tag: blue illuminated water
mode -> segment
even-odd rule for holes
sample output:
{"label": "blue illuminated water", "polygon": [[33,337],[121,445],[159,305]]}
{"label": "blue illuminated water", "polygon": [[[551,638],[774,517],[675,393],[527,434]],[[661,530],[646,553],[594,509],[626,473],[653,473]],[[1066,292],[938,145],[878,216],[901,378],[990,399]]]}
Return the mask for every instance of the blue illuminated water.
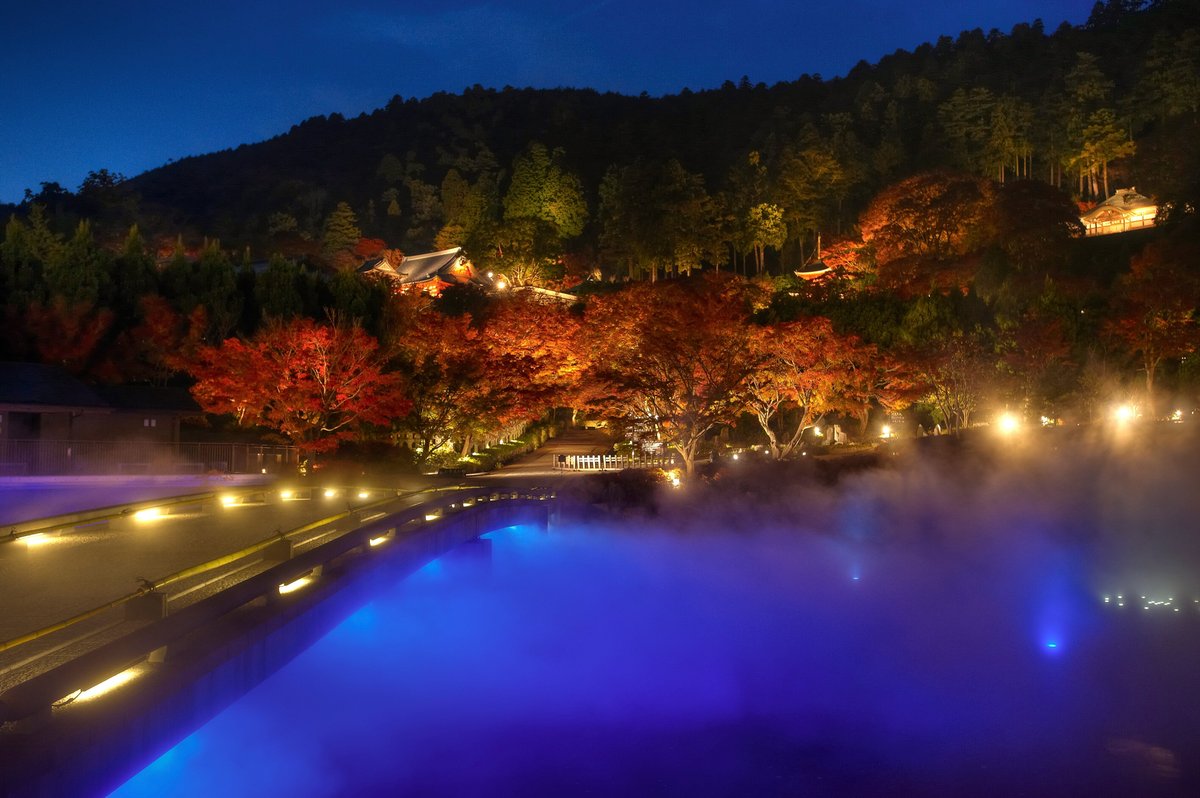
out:
{"label": "blue illuminated water", "polygon": [[406,794],[423,796],[1055,794],[1185,794],[1195,785],[1200,729],[1196,701],[1200,666],[1195,613],[1151,618],[1108,610],[1086,581],[1087,553],[1067,546],[988,547],[957,553],[775,531],[739,537],[654,531],[516,528],[493,533],[490,563],[482,550],[436,562],[363,607],[303,655],[145,769],[115,794],[119,796],[321,796]]}

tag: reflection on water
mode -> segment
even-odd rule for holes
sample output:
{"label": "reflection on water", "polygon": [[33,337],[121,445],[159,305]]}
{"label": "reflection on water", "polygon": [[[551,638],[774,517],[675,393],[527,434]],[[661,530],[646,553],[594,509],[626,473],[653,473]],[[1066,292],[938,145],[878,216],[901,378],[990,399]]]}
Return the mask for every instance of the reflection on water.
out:
{"label": "reflection on water", "polygon": [[304,655],[135,777],[117,795],[547,795],[823,795],[904,793],[1183,794],[1194,785],[1200,717],[1195,711],[1199,657],[1196,604],[1118,608],[1089,585],[1088,548],[1027,542],[1018,548],[983,543],[966,556],[931,556],[928,547],[880,545],[854,537],[769,532],[738,538],[640,530],[636,533],[575,528],[548,533],[516,528],[493,534],[490,548],[434,564],[364,607]]}

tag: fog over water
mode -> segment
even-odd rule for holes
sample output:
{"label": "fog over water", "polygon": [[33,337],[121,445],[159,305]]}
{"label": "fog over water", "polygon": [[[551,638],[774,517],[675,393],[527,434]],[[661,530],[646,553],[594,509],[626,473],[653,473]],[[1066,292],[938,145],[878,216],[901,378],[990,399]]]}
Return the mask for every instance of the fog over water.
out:
{"label": "fog over water", "polygon": [[801,466],[781,473],[743,462],[710,484],[673,491],[635,518],[493,532],[488,561],[479,546],[436,563],[363,608],[317,645],[130,782],[117,795],[657,795],[1033,794],[1193,795],[1200,784],[1200,490],[1198,446],[1183,426],[1086,440],[1053,435],[1027,451],[1008,444],[898,456],[887,467],[844,476],[835,486],[821,485]]}

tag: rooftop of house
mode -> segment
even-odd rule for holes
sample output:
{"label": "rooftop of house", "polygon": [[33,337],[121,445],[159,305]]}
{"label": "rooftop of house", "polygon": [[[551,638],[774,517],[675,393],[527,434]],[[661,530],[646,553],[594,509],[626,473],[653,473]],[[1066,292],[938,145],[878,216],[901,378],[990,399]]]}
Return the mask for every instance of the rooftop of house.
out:
{"label": "rooftop of house", "polygon": [[14,362],[0,362],[0,406],[11,408],[26,408],[32,411],[68,410],[102,412],[123,411],[142,411],[193,414],[201,411],[186,389],[135,385],[113,386],[90,386],[59,366],[36,363]]}
{"label": "rooftop of house", "polygon": [[111,406],[91,388],[60,367],[38,363],[2,362],[0,366],[0,404],[7,405],[55,406],[59,407],[107,409]]}

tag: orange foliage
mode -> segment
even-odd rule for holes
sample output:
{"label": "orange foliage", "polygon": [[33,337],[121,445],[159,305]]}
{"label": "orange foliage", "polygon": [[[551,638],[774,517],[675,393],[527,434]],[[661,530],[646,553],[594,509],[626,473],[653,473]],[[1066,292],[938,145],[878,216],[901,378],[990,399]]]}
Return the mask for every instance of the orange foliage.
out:
{"label": "orange foliage", "polygon": [[228,339],[219,346],[201,348],[190,368],[197,381],[191,392],[205,412],[234,415],[240,423],[253,423],[279,431],[293,441],[315,450],[328,449],[352,435],[356,426],[363,424],[386,424],[409,410],[398,375],[385,372],[376,340],[357,326],[342,324],[319,324],[303,317],[286,322],[271,322],[251,340]]}
{"label": "orange foliage", "polygon": [[600,402],[607,414],[654,432],[661,440],[679,453],[690,475],[701,439],[717,424],[734,420],[741,408],[739,395],[747,378],[757,365],[757,356],[750,347],[749,306],[744,283],[709,276],[703,279],[655,284],[637,283],[616,294],[598,297],[587,307],[584,330],[595,379],[607,390]]}

